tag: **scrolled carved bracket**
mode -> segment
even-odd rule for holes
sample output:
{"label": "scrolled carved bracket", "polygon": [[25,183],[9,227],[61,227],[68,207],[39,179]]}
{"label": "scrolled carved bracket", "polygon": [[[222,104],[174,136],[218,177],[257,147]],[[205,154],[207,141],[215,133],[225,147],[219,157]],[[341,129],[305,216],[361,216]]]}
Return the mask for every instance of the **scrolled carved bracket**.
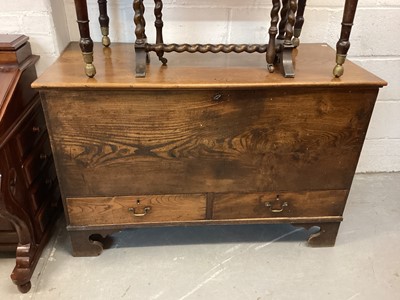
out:
{"label": "scrolled carved bracket", "polygon": [[302,227],[308,230],[314,227],[319,227],[319,231],[315,233],[311,234],[308,240],[308,245],[311,247],[333,247],[336,241],[336,237],[340,226],[340,222],[333,222],[329,223],[305,223],[291,224],[297,227]]}
{"label": "scrolled carved bracket", "polygon": [[117,231],[115,230],[108,230],[90,231],[86,230],[74,231],[69,230],[72,248],[72,255],[78,257],[98,256],[102,253],[103,249],[108,247],[112,241],[111,237],[108,236]]}

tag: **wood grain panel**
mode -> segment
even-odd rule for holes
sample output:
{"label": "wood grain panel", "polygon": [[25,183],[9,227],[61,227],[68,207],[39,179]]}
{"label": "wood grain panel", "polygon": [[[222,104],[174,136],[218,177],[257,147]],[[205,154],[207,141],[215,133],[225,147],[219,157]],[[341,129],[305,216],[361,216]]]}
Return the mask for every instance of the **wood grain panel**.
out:
{"label": "wood grain panel", "polygon": [[346,190],[340,190],[336,191],[310,191],[294,193],[290,192],[274,193],[232,194],[234,193],[224,194],[215,194],[214,198],[213,219],[217,220],[224,219],[270,218],[287,217],[311,217],[334,216],[342,216],[348,193]]}
{"label": "wood grain panel", "polygon": [[207,192],[256,192],[282,190],[292,191],[349,189],[357,163],[378,89],[307,89],[293,89],[239,90],[165,90],[143,91],[47,91],[43,101],[61,185],[66,197],[101,196],[139,194],[187,194]]}
{"label": "wood grain panel", "polygon": [[[109,225],[128,224],[158,222],[167,222],[205,220],[206,214],[206,199],[204,195],[198,194],[193,195],[154,195],[132,196],[103,197],[81,198],[66,198],[69,217],[70,221],[70,225],[76,226],[95,225]],[[144,216],[134,216],[132,209],[135,209],[135,213],[140,214],[145,212],[146,208],[150,208]]]}

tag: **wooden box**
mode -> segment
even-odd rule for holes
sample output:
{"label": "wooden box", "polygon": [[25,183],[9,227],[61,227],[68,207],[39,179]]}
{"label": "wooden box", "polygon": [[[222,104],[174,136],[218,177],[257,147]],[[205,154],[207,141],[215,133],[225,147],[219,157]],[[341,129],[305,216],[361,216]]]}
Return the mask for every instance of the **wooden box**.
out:
{"label": "wooden box", "polygon": [[294,52],[297,72],[296,78],[286,80],[278,73],[270,74],[262,66],[263,55],[206,55],[197,61],[196,55],[171,54],[170,60],[175,60],[171,66],[161,67],[156,63],[148,65],[147,78],[135,78],[132,46],[114,43],[112,49],[101,49],[101,45],[96,44],[98,74],[95,79],[87,79],[81,71],[79,46],[73,42],[56,63],[33,86],[40,90],[64,202],[68,228],[72,241],[74,256],[98,255],[102,249],[99,236],[129,227],[202,224],[290,223],[304,227],[319,226],[321,231],[309,238],[309,245],[333,247],[379,88],[385,86],[385,82],[350,62],[343,77],[339,79],[332,78],[330,67],[336,53],[325,44],[302,45]]}

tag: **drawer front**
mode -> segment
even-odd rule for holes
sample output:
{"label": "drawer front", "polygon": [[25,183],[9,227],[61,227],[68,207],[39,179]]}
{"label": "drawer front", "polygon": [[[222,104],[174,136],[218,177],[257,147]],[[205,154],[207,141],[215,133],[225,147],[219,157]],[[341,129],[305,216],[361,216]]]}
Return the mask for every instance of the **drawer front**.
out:
{"label": "drawer front", "polygon": [[39,146],[27,157],[22,166],[28,183],[30,185],[40,173],[47,163],[52,160],[52,153],[50,145],[48,138],[44,136],[41,141],[41,145]]}
{"label": "drawer front", "polygon": [[204,195],[200,194],[193,194],[189,195],[156,195],[134,196],[100,197],[72,198],[66,198],[70,225],[82,226],[91,225],[109,225],[163,222],[180,222],[205,219],[206,215],[206,199]]}
{"label": "drawer front", "polygon": [[[44,201],[54,197],[54,193],[50,193],[55,189],[55,186],[58,191],[58,183],[54,166],[52,163],[47,170],[43,172],[43,174],[30,189],[30,194],[32,201],[32,207],[35,213],[37,211]],[[59,199],[59,191],[55,193],[57,194]]]}
{"label": "drawer front", "polygon": [[244,219],[249,218],[310,217],[335,216],[342,216],[347,197],[348,190],[336,190],[334,191],[314,191],[293,193],[289,192],[279,193],[262,193],[240,194],[219,194],[215,195],[213,206],[213,219]]}
{"label": "drawer front", "polygon": [[46,127],[45,123],[44,116],[41,110],[41,106],[38,106],[31,114],[31,115],[27,117],[27,120],[19,132],[16,136],[16,145],[19,153],[21,157],[25,157],[34,147],[38,142],[40,138],[46,131]]}

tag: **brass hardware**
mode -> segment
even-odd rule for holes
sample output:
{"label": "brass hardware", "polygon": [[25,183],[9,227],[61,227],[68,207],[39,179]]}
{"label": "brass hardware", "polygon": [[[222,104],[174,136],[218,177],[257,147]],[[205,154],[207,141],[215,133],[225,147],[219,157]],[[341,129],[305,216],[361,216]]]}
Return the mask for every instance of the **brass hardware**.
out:
{"label": "brass hardware", "polygon": [[[277,209],[272,207],[277,206],[272,203],[273,202],[267,201],[269,202],[265,202],[265,206],[270,208],[270,211],[273,213],[279,213],[283,212],[284,208],[288,206],[288,203],[286,201],[281,204],[280,208]],[[281,202],[279,196],[278,194],[274,202],[279,204]]]}
{"label": "brass hardware", "polygon": [[96,72],[95,66],[93,64],[93,52],[84,52],[82,53],[85,64],[86,62],[85,71],[86,75],[91,78],[95,76]]}
{"label": "brass hardware", "polygon": [[222,97],[222,94],[217,94],[213,96],[213,101],[220,101]]}
{"label": "brass hardware", "polygon": [[38,133],[39,131],[40,133],[40,127],[38,126],[33,126],[32,128],[32,132]]}
{"label": "brass hardware", "polygon": [[135,217],[143,217],[147,215],[147,214],[151,209],[151,207],[146,207],[143,209],[143,213],[136,213],[136,209],[134,208],[128,208],[128,211],[132,212]]}
{"label": "brass hardware", "polygon": [[344,68],[342,65],[345,63],[346,59],[346,55],[341,54],[337,54],[336,57],[336,65],[333,71],[333,75],[337,78],[341,77],[342,76],[344,72]]}

